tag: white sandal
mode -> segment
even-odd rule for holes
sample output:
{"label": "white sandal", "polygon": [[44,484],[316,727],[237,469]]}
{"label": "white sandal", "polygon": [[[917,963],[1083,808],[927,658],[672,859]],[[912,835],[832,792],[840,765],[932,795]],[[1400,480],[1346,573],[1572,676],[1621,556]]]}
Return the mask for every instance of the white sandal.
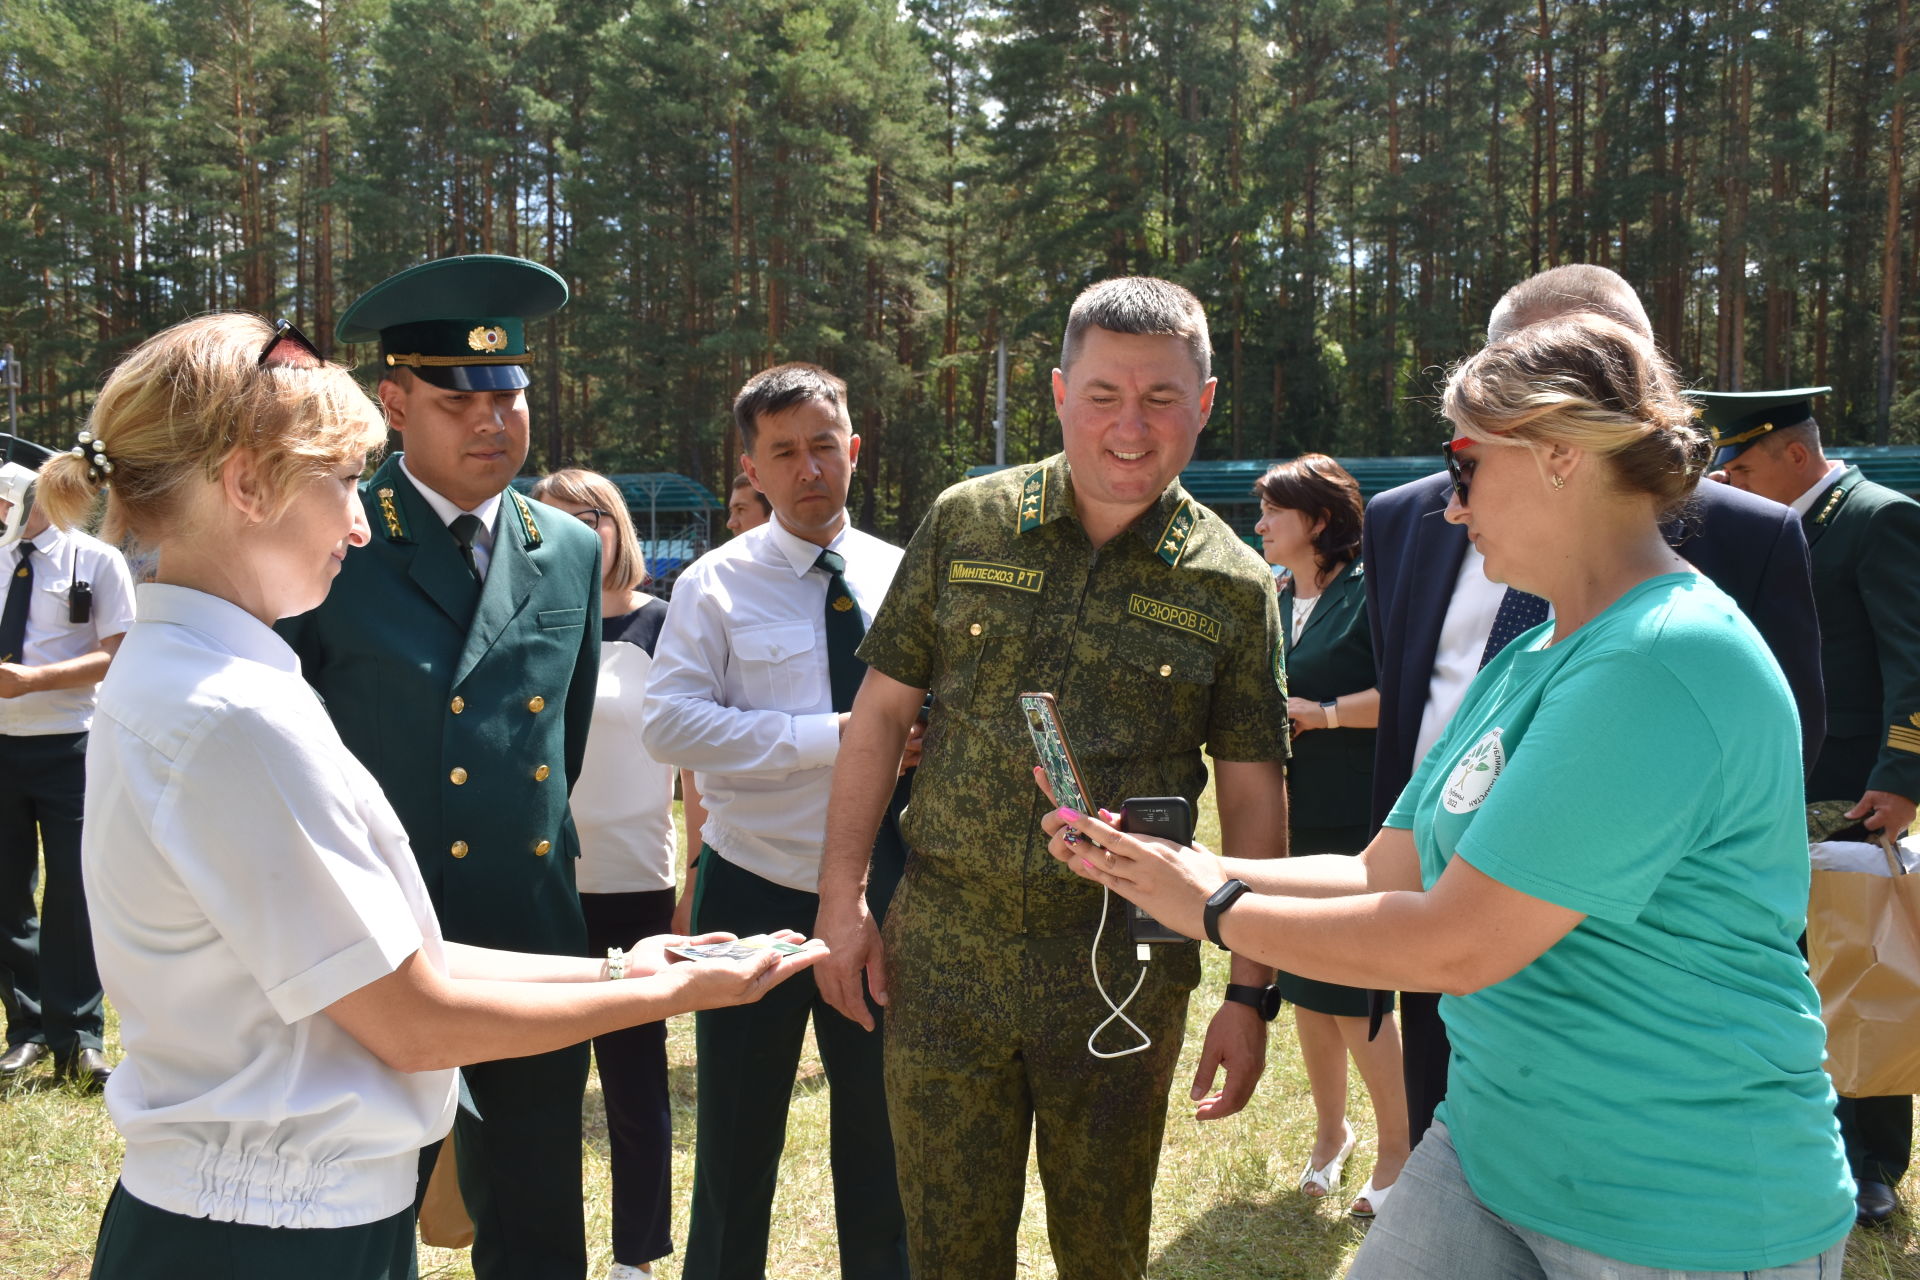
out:
{"label": "white sandal", "polygon": [[1357,1136],[1348,1124],[1346,1141],[1334,1157],[1324,1166],[1317,1168],[1311,1165],[1311,1155],[1298,1180],[1298,1189],[1312,1198],[1324,1198],[1331,1194],[1332,1188],[1341,1182],[1344,1171],[1344,1165],[1356,1146]]}
{"label": "white sandal", "polygon": [[[1374,1219],[1383,1207],[1395,1184],[1390,1184],[1385,1187],[1375,1187],[1370,1176],[1368,1182],[1350,1204],[1349,1215],[1357,1219],[1368,1220]],[[1364,1201],[1368,1206],[1364,1211],[1358,1206]]]}

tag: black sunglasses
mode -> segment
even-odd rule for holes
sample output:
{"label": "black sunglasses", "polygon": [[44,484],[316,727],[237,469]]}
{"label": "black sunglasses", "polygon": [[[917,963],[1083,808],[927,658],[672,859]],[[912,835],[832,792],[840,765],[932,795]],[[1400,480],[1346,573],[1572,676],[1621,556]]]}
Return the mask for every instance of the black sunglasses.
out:
{"label": "black sunglasses", "polygon": [[[257,365],[264,368],[272,363],[297,367],[316,367],[324,363],[324,359],[306,336],[287,319],[276,321],[271,335],[259,354]],[[276,359],[276,353],[283,345],[290,349],[286,354]]]}
{"label": "black sunglasses", "polygon": [[1474,460],[1461,461],[1457,455],[1457,451],[1473,443],[1465,438],[1447,441],[1442,447],[1443,458],[1454,497],[1462,506],[1466,506],[1472,476],[1477,465]]}
{"label": "black sunglasses", "polygon": [[613,513],[599,508],[589,508],[575,513],[577,520],[598,531],[602,518],[613,520]]}

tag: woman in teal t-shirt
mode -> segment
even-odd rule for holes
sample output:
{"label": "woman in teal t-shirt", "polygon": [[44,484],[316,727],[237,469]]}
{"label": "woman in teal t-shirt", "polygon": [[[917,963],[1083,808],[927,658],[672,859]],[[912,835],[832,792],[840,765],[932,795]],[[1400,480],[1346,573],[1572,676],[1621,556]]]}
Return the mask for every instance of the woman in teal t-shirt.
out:
{"label": "woman in teal t-shirt", "polygon": [[1818,1000],[1797,950],[1808,891],[1795,708],[1777,664],[1737,606],[1669,549],[1659,523],[1691,493],[1708,455],[1669,366],[1645,340],[1611,321],[1588,314],[1529,327],[1476,353],[1452,375],[1443,408],[1459,433],[1445,451],[1456,489],[1446,518],[1467,527],[1492,579],[1547,597],[1555,616],[1488,664],[1361,858],[1309,857],[1262,864],[1131,838],[1080,814],[1051,816],[1055,854],[1175,927],[1307,977],[1387,989],[1438,990],[1453,1049],[1448,1095],[1350,1270],[1352,1280],[1508,1276],[1579,1277],[1738,1273],[1772,1278],[1836,1276],[1855,1209],[1826,1076]]}

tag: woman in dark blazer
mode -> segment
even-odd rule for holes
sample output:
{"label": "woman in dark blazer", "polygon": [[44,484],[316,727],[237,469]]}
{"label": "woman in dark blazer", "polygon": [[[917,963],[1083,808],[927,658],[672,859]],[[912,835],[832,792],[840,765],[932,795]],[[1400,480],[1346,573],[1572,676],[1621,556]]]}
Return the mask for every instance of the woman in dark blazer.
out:
{"label": "woman in dark blazer", "polygon": [[[1266,560],[1290,571],[1280,595],[1294,747],[1289,767],[1289,848],[1294,854],[1356,853],[1368,843],[1371,778],[1379,700],[1368,624],[1360,549],[1363,506],[1358,484],[1347,471],[1326,455],[1308,454],[1274,467],[1255,486],[1263,514],[1257,528]],[[1374,1172],[1349,1209],[1357,1217],[1373,1217],[1410,1153],[1397,1026],[1389,1016],[1377,1037],[1369,1041],[1366,991],[1304,979],[1282,971],[1276,977],[1282,995],[1296,1006],[1295,1024],[1316,1109],[1316,1140],[1298,1184],[1308,1197],[1326,1197],[1338,1183],[1357,1138],[1346,1117],[1347,1059],[1351,1055],[1369,1092],[1380,1134]]]}

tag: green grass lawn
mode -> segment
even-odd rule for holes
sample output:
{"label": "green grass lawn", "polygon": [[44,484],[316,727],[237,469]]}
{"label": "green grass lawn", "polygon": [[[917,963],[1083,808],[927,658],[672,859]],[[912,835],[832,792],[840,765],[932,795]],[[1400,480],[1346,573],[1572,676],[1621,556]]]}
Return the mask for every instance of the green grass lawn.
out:
{"label": "green grass lawn", "polygon": [[[1346,1199],[1363,1184],[1372,1163],[1371,1118],[1356,1074],[1352,1081],[1351,1116],[1364,1141],[1350,1164],[1343,1194],[1317,1202],[1299,1197],[1293,1186],[1312,1141],[1313,1114],[1288,1014],[1274,1024],[1267,1075],[1248,1110],[1226,1121],[1194,1122],[1185,1096],[1213,1000],[1196,998],[1189,1019],[1183,1067],[1173,1090],[1153,1225],[1153,1276],[1194,1279],[1329,1280],[1342,1274],[1367,1229],[1344,1214]],[[44,1071],[0,1094],[0,1277],[85,1277],[100,1211],[118,1170],[121,1147],[99,1101],[52,1085]],[[837,1275],[827,1145],[828,1099],[820,1066],[810,1043],[795,1090],[775,1212],[768,1271],[784,1280],[822,1280]],[[675,1121],[675,1239],[683,1242],[690,1186],[694,1119],[692,1019],[684,1017],[670,1023],[669,1050]],[[1912,1216],[1904,1211],[1884,1230],[1854,1233],[1846,1273],[1855,1280],[1920,1280],[1920,1246]],[[610,1259],[606,1138],[597,1080],[590,1081],[585,1110],[589,1249],[596,1279]],[[1023,1280],[1054,1277],[1037,1174],[1030,1165],[1019,1253]],[[422,1249],[421,1275],[452,1279],[472,1276],[464,1252]],[[1226,979],[1224,955],[1208,947],[1202,991],[1217,991]],[[1217,827],[1210,795],[1201,805],[1201,839],[1216,844]],[[656,1269],[662,1280],[679,1276],[671,1257]],[[1901,1191],[1910,1203],[1920,1190],[1911,1176]],[[117,1058],[116,1028],[109,1023],[109,1052]]]}

